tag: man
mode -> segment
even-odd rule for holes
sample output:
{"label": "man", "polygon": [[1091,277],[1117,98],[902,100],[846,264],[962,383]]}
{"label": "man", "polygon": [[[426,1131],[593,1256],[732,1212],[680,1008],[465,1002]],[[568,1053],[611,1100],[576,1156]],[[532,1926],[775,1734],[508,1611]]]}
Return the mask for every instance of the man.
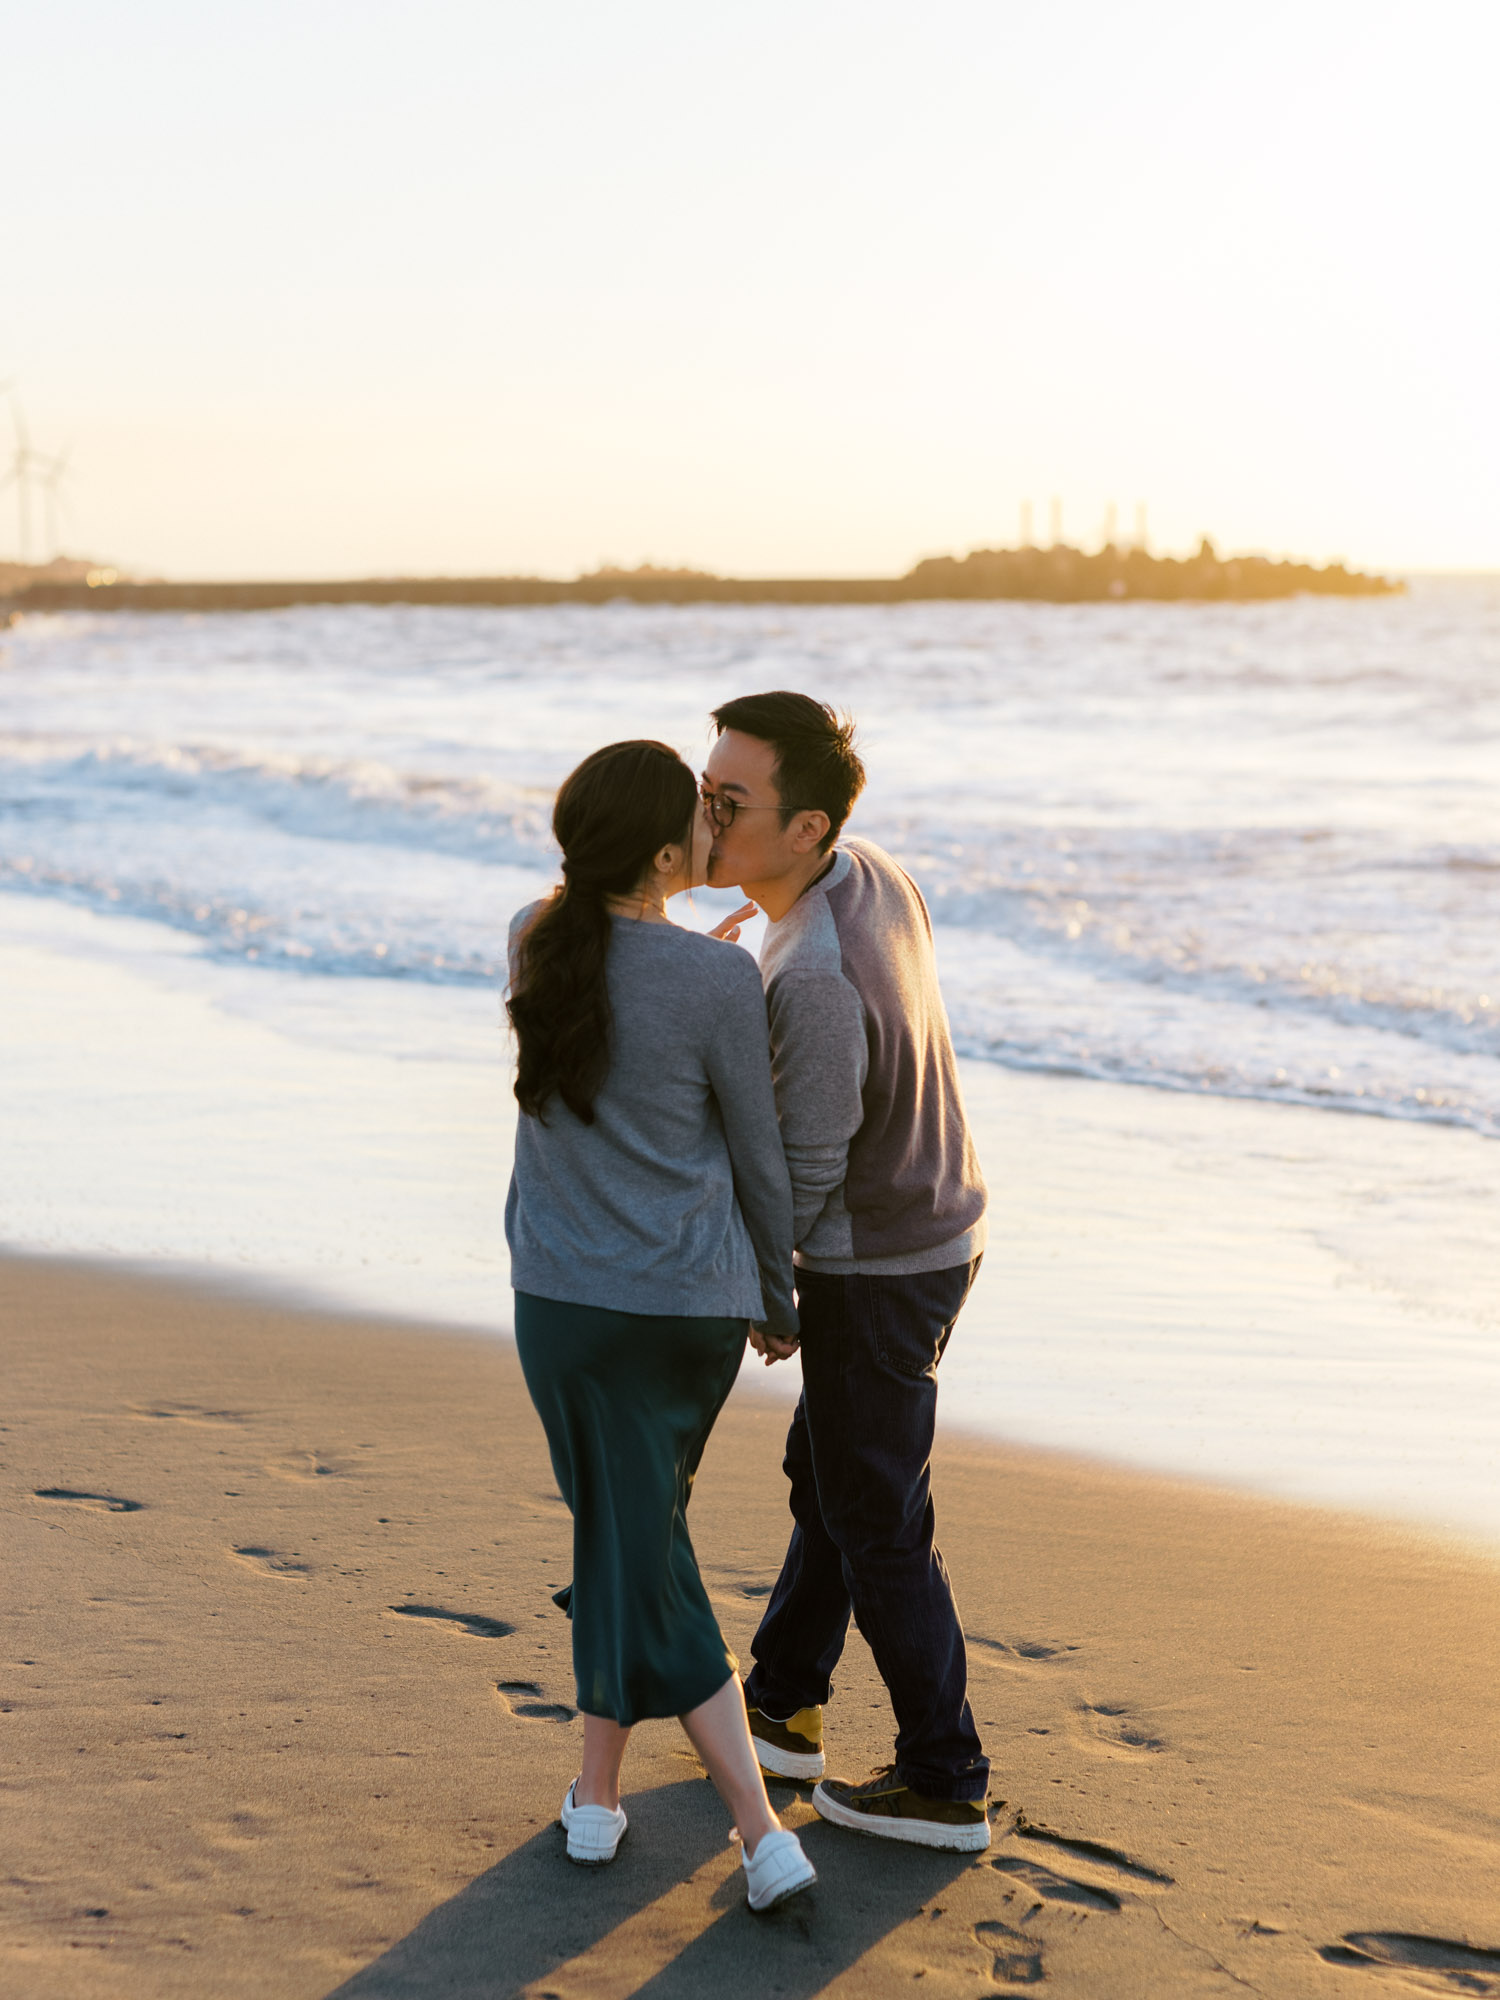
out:
{"label": "man", "polygon": [[[783,691],[734,700],[713,712],[718,732],[702,791],[713,832],[708,881],[739,886],[770,919],[762,954],[779,1119],[794,1192],[803,1385],[784,1459],[795,1525],[782,1570],[755,1639],[746,1699],[759,1758],[768,1773],[819,1782],[812,1802],[825,1819],[872,1834],[937,1848],[978,1851],[988,1846],[987,1766],[968,1702],[965,1642],[935,1535],[929,1476],[939,1362],[984,1251],[986,1195],[964,1116],[925,904],[913,883],[879,847],[837,837],[865,779],[850,725],[808,696]],[[852,1610],[890,1693],[898,1729],[893,1767],[868,1784],[823,1778],[822,1715]],[[793,1349],[757,1333],[754,1344],[771,1359]]]}

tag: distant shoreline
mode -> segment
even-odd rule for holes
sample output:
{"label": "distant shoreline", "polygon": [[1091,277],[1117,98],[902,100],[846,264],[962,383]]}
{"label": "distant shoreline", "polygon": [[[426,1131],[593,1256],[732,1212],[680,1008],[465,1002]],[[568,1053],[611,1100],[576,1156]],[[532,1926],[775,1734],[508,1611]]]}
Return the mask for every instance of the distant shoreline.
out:
{"label": "distant shoreline", "polygon": [[898,578],[730,578],[703,572],[655,568],[607,569],[565,580],[525,576],[375,578],[319,581],[136,581],[97,571],[89,578],[37,581],[0,599],[12,613],[65,610],[210,611],[266,610],[318,604],[373,604],[531,606],[626,601],[649,604],[739,603],[874,604],[943,600],[1078,603],[1132,601],[1251,602],[1307,595],[1370,596],[1400,593],[1405,583],[1336,564],[1317,566],[1256,556],[1220,558],[1207,541],[1189,558],[1155,557],[1140,549],[1107,547],[1092,554],[1065,546],[972,551],[968,556],[927,558]]}

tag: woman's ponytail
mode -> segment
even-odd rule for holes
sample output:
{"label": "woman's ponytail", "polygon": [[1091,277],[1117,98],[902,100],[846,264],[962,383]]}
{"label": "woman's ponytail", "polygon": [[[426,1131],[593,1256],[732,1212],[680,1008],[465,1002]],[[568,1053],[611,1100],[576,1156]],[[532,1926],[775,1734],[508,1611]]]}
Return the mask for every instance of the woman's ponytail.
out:
{"label": "woman's ponytail", "polygon": [[594,1101],[608,1073],[612,1027],[606,971],[611,932],[608,897],[634,891],[663,845],[690,841],[698,791],[692,771],[668,746],[648,740],[609,745],[585,759],[558,790],[552,828],[563,853],[563,880],[520,937],[507,1012],[517,1036],[519,1055],[514,1094],[523,1113],[544,1120],[546,1103],[555,1095],[585,1125],[594,1121]]}

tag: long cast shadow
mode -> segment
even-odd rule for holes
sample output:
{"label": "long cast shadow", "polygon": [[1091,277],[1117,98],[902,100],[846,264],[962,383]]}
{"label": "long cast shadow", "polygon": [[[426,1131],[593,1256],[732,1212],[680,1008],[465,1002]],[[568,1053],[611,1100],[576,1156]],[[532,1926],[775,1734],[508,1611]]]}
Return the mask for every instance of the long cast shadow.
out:
{"label": "long cast shadow", "polygon": [[[815,1888],[763,1917],[748,1911],[739,1866],[710,1893],[663,1913],[656,1933],[647,1918],[622,1939],[617,1963],[609,1963],[611,1934],[648,1911],[726,1849],[725,1811],[706,1783],[680,1782],[630,1796],[631,1828],[613,1865],[585,1872],[566,1862],[560,1829],[550,1825],[423,1919],[412,1932],[325,1997],[331,2000],[502,2000],[535,1985],[541,1998],[555,1974],[562,1994],[600,1987],[643,2000],[761,2000],[770,1992],[785,2000],[809,2000],[972,1865],[972,1857],[888,1844],[816,1823],[799,1830],[821,1878]],[[570,1978],[568,1965],[592,1952],[593,1970]],[[626,1962],[640,1964],[634,1985]]]}

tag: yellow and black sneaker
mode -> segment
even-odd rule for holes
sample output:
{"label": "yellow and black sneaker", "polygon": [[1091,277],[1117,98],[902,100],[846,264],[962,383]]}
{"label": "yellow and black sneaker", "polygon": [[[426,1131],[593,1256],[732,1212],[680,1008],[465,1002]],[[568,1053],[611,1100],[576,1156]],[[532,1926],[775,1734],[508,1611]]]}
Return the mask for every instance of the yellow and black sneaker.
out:
{"label": "yellow and black sneaker", "polygon": [[865,1783],[856,1785],[837,1780],[825,1780],[816,1787],[812,1803],[819,1814],[829,1821],[863,1833],[931,1848],[977,1853],[989,1847],[991,1835],[985,1800],[963,1801],[931,1799],[914,1792],[899,1779],[893,1767],[886,1767]]}
{"label": "yellow and black sneaker", "polygon": [[747,1714],[750,1731],[760,1766],[765,1774],[801,1782],[812,1782],[822,1777],[826,1766],[822,1746],[822,1710],[818,1707],[804,1707],[783,1721],[768,1716],[747,1702]]}

